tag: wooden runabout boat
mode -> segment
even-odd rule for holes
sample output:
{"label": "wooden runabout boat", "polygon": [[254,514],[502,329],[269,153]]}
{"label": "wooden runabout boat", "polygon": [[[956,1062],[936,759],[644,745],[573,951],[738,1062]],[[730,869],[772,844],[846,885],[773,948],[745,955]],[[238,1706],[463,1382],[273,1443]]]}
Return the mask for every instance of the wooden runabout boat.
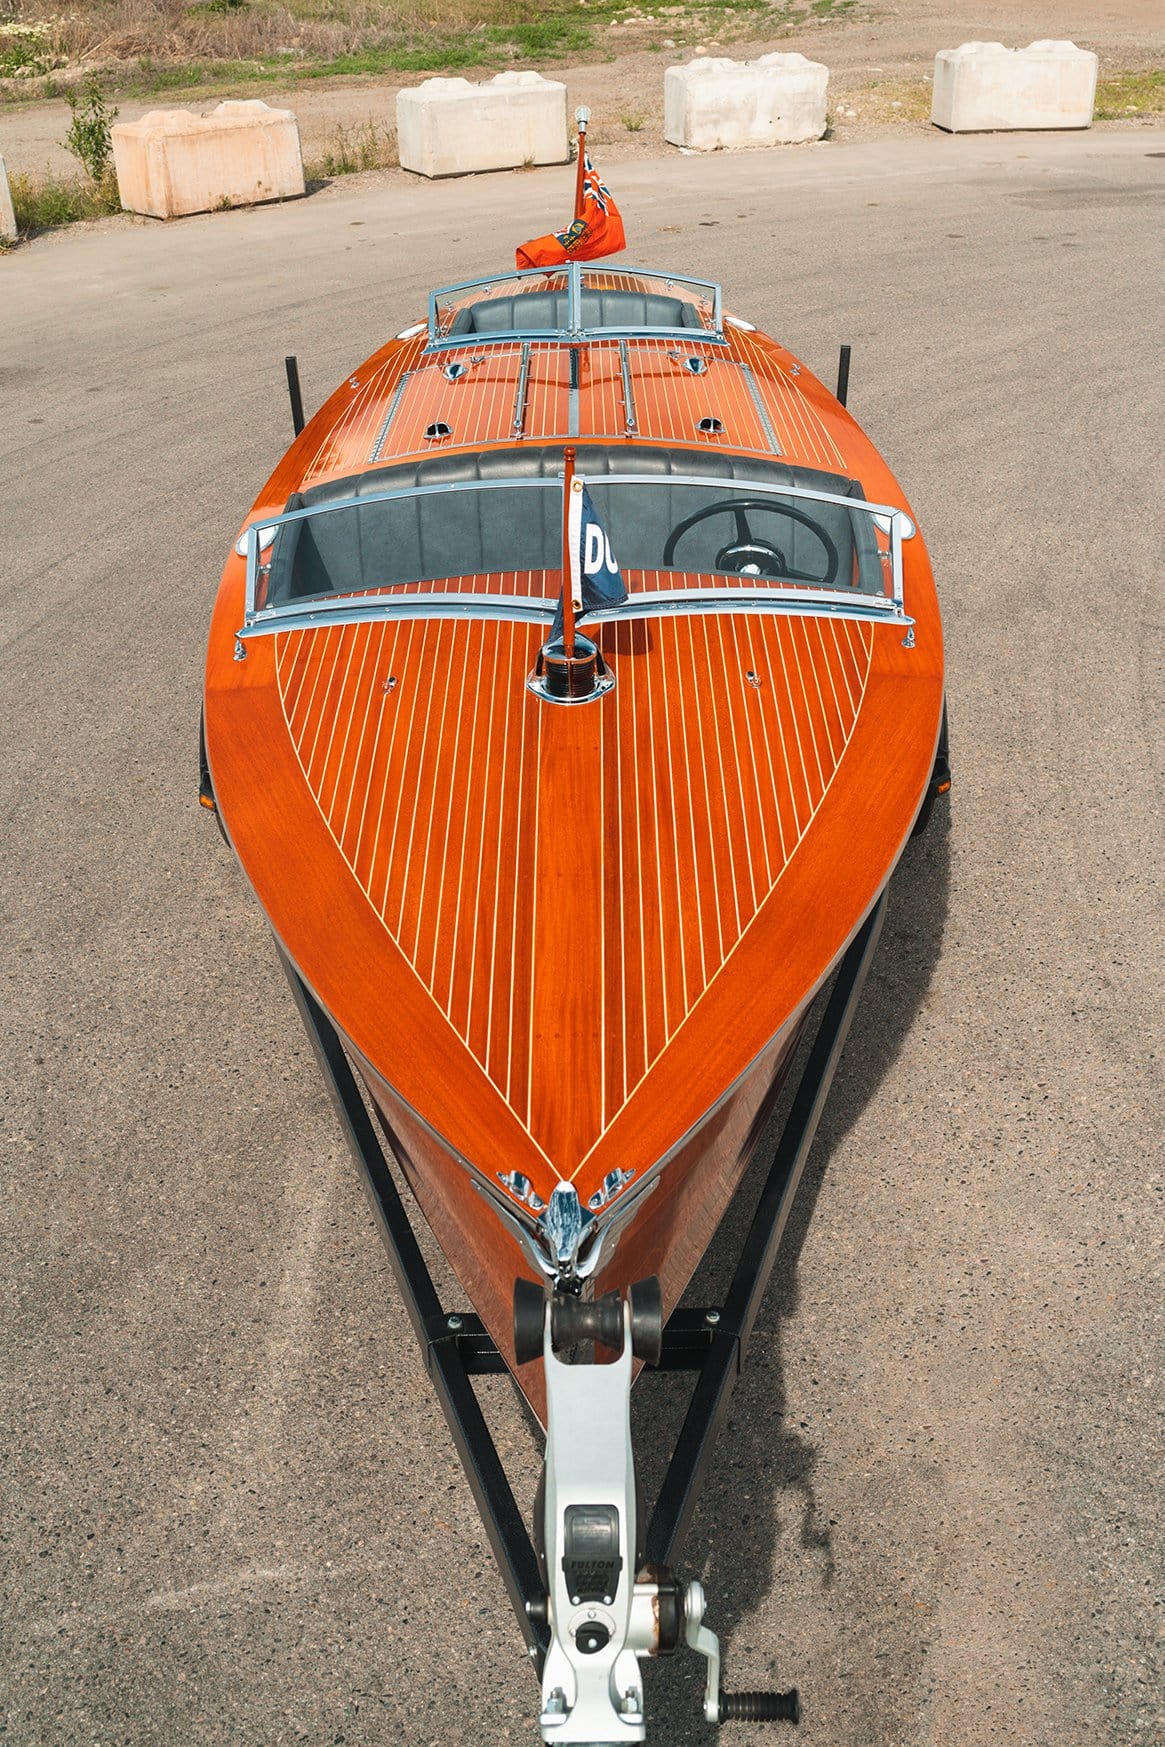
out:
{"label": "wooden runabout boat", "polygon": [[[437,290],[427,313],[356,369],[298,436],[258,498],[226,566],[211,625],[205,695],[203,789],[271,922],[354,1146],[367,1171],[422,1341],[543,1680],[542,1738],[605,1743],[645,1738],[640,1659],[686,1641],[708,1657],[708,1717],[794,1715],[796,1695],[723,1695],[699,1585],[678,1580],[674,1559],[873,941],[882,893],[906,841],[945,784],[942,640],[928,556],[897,482],[840,401],[782,346],[723,310],[718,286],[669,274],[567,263]],[[816,994],[840,963],[843,975],[729,1303],[693,1317],[678,1302],[747,1167]],[[652,1525],[638,1520],[626,1398],[642,1361],[701,1370],[692,1412]],[[547,1469],[532,1550],[465,1379],[505,1364],[547,1427]],[[474,1308],[450,1317],[429,1282],[351,1067],[410,1188]]]}

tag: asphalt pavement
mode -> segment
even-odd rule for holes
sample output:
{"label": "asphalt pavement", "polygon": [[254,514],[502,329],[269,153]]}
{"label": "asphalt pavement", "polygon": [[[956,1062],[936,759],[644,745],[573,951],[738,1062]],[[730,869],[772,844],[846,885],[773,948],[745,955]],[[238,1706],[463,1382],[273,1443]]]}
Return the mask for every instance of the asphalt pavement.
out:
{"label": "asphalt pavement", "polygon": [[[607,163],[637,261],[722,278],[727,305],[778,335],[829,380],[840,340],[854,344],[850,404],[901,476],[930,547],[945,612],[955,792],[895,876],[889,919],[688,1550],[724,1642],[728,1687],[799,1686],[805,1747],[1125,1747],[1165,1743],[1162,1231],[1163,671],[1165,131],[888,141],[751,155]],[[550,170],[428,186],[395,173],[338,183],[300,203],[161,224],[118,221],[43,238],[0,260],[0,907],[3,915],[2,1376],[0,1738],[16,1747],[204,1747],[221,1742],[482,1747],[537,1741],[537,1692],[505,1596],[256,904],[195,795],[200,679],[209,614],[226,545],[290,435],[282,359],[297,352],[309,406],[423,307],[431,284],[486,272],[565,214],[570,172]],[[687,1656],[649,1671],[650,1741],[699,1747],[701,1665]],[[503,1452],[530,1501],[536,1443],[503,1378],[483,1390]],[[650,1482],[683,1401],[676,1379],[646,1379],[635,1418]],[[694,1290],[706,1303],[724,1267],[717,1251]],[[731,1725],[741,1747],[773,1730]]]}

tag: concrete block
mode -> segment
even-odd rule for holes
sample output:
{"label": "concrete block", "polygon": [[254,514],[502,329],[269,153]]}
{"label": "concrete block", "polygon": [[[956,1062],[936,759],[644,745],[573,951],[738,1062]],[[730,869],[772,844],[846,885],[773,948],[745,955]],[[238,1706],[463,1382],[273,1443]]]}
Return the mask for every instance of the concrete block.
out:
{"label": "concrete block", "polygon": [[126,210],[164,218],[303,195],[305,188],[298,126],[293,112],[269,108],[263,101],[224,101],[205,117],[183,110],[150,112],[136,122],[115,125],[111,131],[121,205]]}
{"label": "concrete block", "polygon": [[935,59],[931,118],[934,125],[951,132],[1086,128],[1091,125],[1098,70],[1097,56],[1068,41],[1039,40],[1022,49],[1010,50],[998,42],[968,42],[955,49],[939,51]]}
{"label": "concrete block", "polygon": [[463,78],[432,78],[415,88],[400,90],[397,99],[398,150],[401,167],[429,178],[565,162],[568,158],[566,86],[532,71],[505,72],[478,86]]}
{"label": "concrete block", "polygon": [[700,151],[797,143],[821,138],[826,129],[827,68],[798,53],[771,53],[749,62],[737,62],[727,58],[698,58],[684,66],[670,67],[665,74],[665,138],[674,145]]}
{"label": "concrete block", "polygon": [[17,238],[17,229],[8,176],[4,159],[0,156],[0,239],[11,241]]}

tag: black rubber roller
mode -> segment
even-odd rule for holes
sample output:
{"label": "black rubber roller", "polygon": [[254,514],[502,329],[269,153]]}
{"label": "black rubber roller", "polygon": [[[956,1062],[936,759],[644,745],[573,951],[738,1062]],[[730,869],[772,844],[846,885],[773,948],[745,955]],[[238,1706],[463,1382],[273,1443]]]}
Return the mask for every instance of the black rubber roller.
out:
{"label": "black rubber roller", "polygon": [[722,1691],[719,1696],[719,1723],[734,1721],[764,1722],[769,1721],[784,1721],[796,1724],[800,1721],[799,1692],[794,1688],[785,1693],[756,1691],[731,1694]]}
{"label": "black rubber roller", "polygon": [[553,1350],[558,1353],[583,1342],[592,1341],[617,1352],[621,1351],[623,1343],[623,1322],[622,1299],[617,1290],[613,1290],[594,1300],[584,1300],[567,1293],[556,1292],[551,1301],[551,1329]]}
{"label": "black rubber roller", "polygon": [[652,1276],[631,1285],[629,1295],[632,1351],[635,1357],[656,1366],[661,1358],[663,1325],[661,1285],[657,1277]]}
{"label": "black rubber roller", "polygon": [[546,1294],[538,1284],[527,1279],[520,1278],[515,1281],[513,1315],[515,1355],[518,1364],[525,1364],[542,1357]]}

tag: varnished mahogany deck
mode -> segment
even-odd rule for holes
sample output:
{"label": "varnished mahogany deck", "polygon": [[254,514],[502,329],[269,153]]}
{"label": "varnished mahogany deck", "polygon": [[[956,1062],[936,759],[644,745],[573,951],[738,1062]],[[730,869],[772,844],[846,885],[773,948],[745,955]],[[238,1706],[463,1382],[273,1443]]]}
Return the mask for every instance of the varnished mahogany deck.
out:
{"label": "varnished mahogany deck", "polygon": [[[474,621],[358,625],[289,633],[275,638],[276,680],[288,733],[308,788],[351,875],[404,960],[556,1173],[576,1176],[607,1128],[731,959],[760,909],[775,890],[833,782],[857,719],[869,675],[874,628],[842,620],[758,618],[680,619],[604,627],[600,642],[620,680],[610,700],[591,710],[563,713],[541,706],[524,688],[542,637],[539,627]],[[580,1070],[568,1091],[543,1070],[563,1002],[581,982],[595,998],[578,1007]],[[576,940],[559,986],[551,969],[565,918],[549,900],[557,880]],[[554,810],[583,829],[563,832]]]}
{"label": "varnished mahogany deck", "polygon": [[[286,950],[358,1052],[428,1218],[504,1350],[512,1275],[531,1268],[472,1182],[520,1170],[544,1201],[561,1176],[574,1180],[584,1205],[616,1167],[642,1174],[668,1156],[664,1179],[604,1265],[601,1285],[661,1272],[668,1305],[677,1298],[735,1184],[805,1008],[888,879],[929,779],[942,702],[942,640],[927,556],[920,537],[903,548],[907,610],[915,617],[915,648],[904,648],[902,627],[769,614],[609,623],[597,636],[617,683],[605,698],[571,710],[544,704],[525,687],[544,633],[536,626],[478,620],[385,622],[281,632],[249,641],[245,661],[232,659],[243,612],[243,560],[228,559],[210,638],[206,701],[207,746],[218,804],[232,842]],[[853,421],[795,358],[762,336],[728,324],[726,349],[692,338],[627,342],[630,408],[617,341],[580,347],[575,439],[750,451],[859,478],[869,499],[906,506],[892,475]],[[424,334],[391,344],[358,369],[303,432],[259,498],[252,517],[281,511],[293,490],[405,457],[514,441],[565,439],[572,412],[566,347],[530,344],[525,399],[518,398],[522,345],[496,342],[426,357]],[[440,587],[557,595],[561,577],[556,572],[457,579]],[[629,589],[660,586],[660,576],[627,573]],[[453,382],[442,371],[454,354],[471,367]],[[712,414],[723,434],[701,438],[695,424]],[[423,435],[438,420],[452,428],[438,444]],[[696,376],[681,361],[699,354],[708,368]]]}

